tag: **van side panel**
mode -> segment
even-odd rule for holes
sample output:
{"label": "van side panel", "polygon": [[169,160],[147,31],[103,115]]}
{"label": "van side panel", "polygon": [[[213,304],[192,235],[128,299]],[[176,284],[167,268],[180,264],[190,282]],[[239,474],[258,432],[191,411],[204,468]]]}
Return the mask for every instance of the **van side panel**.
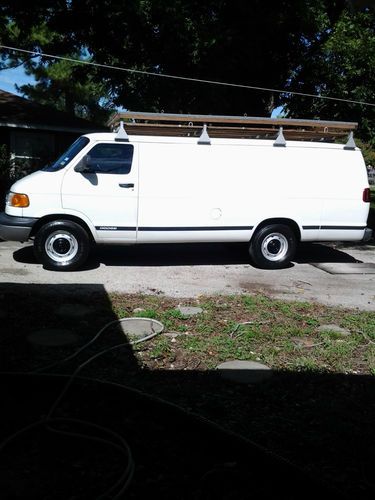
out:
{"label": "van side panel", "polygon": [[[308,168],[318,161],[319,150],[315,148],[310,158],[301,148],[274,148],[271,141],[264,141],[266,145],[226,145],[222,143],[209,145],[187,144],[146,143],[140,144],[140,171],[138,229],[137,242],[249,241],[257,225],[266,219],[280,217],[293,219],[301,228],[305,225],[319,228],[322,205],[322,199],[319,192],[320,180],[315,171]],[[308,233],[306,238],[316,239],[316,234]]]}
{"label": "van side panel", "polygon": [[351,240],[356,241],[362,239],[364,230],[367,224],[369,204],[362,201],[363,189],[368,186],[367,174],[364,160],[359,150],[349,151],[343,149],[335,151],[334,155],[328,150],[324,156],[324,181],[321,186],[321,192],[323,200],[323,206],[319,241]]}

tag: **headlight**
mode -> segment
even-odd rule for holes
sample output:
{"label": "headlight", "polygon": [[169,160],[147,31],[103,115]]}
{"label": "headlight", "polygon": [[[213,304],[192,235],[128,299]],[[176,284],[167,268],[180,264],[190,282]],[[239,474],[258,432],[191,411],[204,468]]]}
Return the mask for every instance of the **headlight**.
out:
{"label": "headlight", "polygon": [[28,207],[30,203],[29,204],[29,199],[28,195],[19,193],[9,192],[6,197],[6,205],[12,207],[22,207],[20,208]]}

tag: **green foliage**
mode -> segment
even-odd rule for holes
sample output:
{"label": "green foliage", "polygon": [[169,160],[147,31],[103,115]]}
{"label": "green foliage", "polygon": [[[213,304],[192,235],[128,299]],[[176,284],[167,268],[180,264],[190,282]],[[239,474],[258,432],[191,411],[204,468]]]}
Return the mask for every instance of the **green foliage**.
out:
{"label": "green foliage", "polygon": [[[63,60],[27,56],[13,51],[2,53],[0,68],[15,67],[23,63],[27,74],[34,77],[36,81],[35,85],[29,84],[16,87],[23,95],[42,104],[51,106],[57,109],[100,124],[105,124],[110,114],[113,110],[113,105],[105,83],[95,79],[95,71],[87,71],[88,67],[81,64]],[[91,59],[87,52],[83,42],[73,42],[65,39],[64,26],[57,26],[52,23],[52,17],[58,13],[58,8],[50,10],[49,16],[42,10],[36,18],[34,24],[28,21],[26,26],[24,15],[28,20],[31,13],[20,10],[7,19],[0,28],[0,39],[1,43],[38,51],[46,50],[61,55],[61,49],[65,57],[87,61]]]}
{"label": "green foliage", "polygon": [[144,318],[157,319],[157,312],[153,309],[148,309],[134,313],[134,316],[137,317]]}
{"label": "green foliage", "polygon": [[[287,3],[276,1],[271,2],[238,0],[234,3],[227,0],[130,0],[126,3],[90,0],[69,2],[58,0],[49,9],[43,0],[36,0],[31,4],[3,0],[0,12],[8,22],[3,32],[2,41],[9,45],[40,50],[53,54],[86,56],[90,54],[98,63],[181,76],[278,88],[284,87],[293,69],[303,63],[306,53],[304,40],[313,39],[337,18],[342,9],[343,1],[336,1],[327,8],[325,0],[293,0]],[[37,77],[38,86],[33,95],[30,88],[21,89],[34,97],[51,96],[51,101],[59,105],[63,101],[67,109],[71,109],[70,95],[66,88],[62,97],[51,83],[55,82],[59,89],[64,88],[64,81],[69,79],[73,89],[80,83],[87,85],[87,95],[96,90],[114,103],[132,109],[179,112],[218,113],[260,115],[268,114],[280,101],[279,94],[244,89],[212,86],[91,67],[67,67],[59,62],[10,53],[13,64],[25,60],[31,73]],[[83,94],[77,89],[77,99],[83,99]],[[56,65],[61,66],[57,72],[51,68]]]}
{"label": "green foliage", "polygon": [[[34,50],[145,71],[272,88],[285,88],[289,90],[370,102],[375,102],[375,10],[345,0],[291,0],[287,2],[274,1],[222,0],[130,0],[126,3],[94,0],[76,1],[56,0],[51,7],[43,0],[36,0],[31,3],[3,0],[0,10],[0,39],[3,44]],[[370,145],[375,145],[375,108],[297,96],[188,82],[82,65],[4,51],[1,56],[4,66],[25,63],[29,73],[35,76],[37,85],[20,87],[24,95],[103,123],[107,112],[114,105],[121,105],[129,109],[174,112],[265,115],[280,104],[287,104],[285,111],[289,116],[360,121],[359,136]]]}
{"label": "green foliage", "polygon": [[[289,86],[290,90],[309,93],[317,93],[321,95],[371,103],[375,103],[375,11],[368,9],[355,12],[344,8],[339,18],[335,23],[328,24],[316,40],[311,43],[308,56],[305,61],[292,73]],[[375,106],[364,106],[359,104],[307,98],[296,96],[288,96],[288,116],[318,118],[323,119],[355,121],[359,122],[358,136],[369,145],[365,149],[365,154],[373,156],[370,147],[375,148]]]}
{"label": "green foliage", "polygon": [[356,143],[359,148],[361,149],[366,165],[370,165],[375,166],[375,143],[373,147],[368,143],[364,142],[359,139],[356,139]]}

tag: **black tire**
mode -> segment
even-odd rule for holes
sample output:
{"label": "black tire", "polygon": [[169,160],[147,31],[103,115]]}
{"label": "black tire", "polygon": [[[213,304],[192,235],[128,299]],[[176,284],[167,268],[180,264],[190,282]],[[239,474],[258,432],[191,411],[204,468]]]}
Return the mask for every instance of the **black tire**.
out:
{"label": "black tire", "polygon": [[288,266],[295,254],[297,246],[297,238],[295,233],[292,228],[287,225],[281,224],[270,224],[259,229],[252,238],[250,242],[249,252],[252,260],[256,267],[267,269],[280,269]]}
{"label": "black tire", "polygon": [[58,271],[72,271],[82,266],[87,259],[90,251],[90,240],[89,236],[84,228],[75,222],[67,220],[56,220],[47,223],[40,228],[35,237],[34,244],[34,253],[38,261],[42,263],[46,269]]}

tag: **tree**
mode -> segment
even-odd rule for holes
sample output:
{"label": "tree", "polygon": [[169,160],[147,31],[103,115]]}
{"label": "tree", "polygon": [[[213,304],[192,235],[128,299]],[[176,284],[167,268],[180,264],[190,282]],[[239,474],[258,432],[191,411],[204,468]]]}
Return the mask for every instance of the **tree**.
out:
{"label": "tree", "polygon": [[[27,75],[33,75],[36,81],[35,85],[28,84],[16,88],[26,96],[43,104],[51,105],[59,110],[65,111],[98,123],[104,123],[108,117],[112,108],[111,99],[105,99],[106,91],[105,86],[93,78],[94,71],[87,71],[85,67],[68,61],[36,57],[14,52],[3,54],[0,69],[24,64]],[[1,42],[32,50],[52,45],[56,51],[60,47],[71,51],[68,55],[73,59],[90,60],[89,56],[82,48],[82,43],[76,44],[64,41],[64,33],[53,31],[48,18],[42,17],[34,24],[23,25],[22,16],[16,21],[8,12],[8,17],[4,15],[1,33]],[[27,14],[21,13],[27,18]]]}
{"label": "tree", "polygon": [[[344,9],[334,26],[327,26],[325,30],[325,41],[317,45],[316,50],[310,52],[310,56],[303,64],[296,68],[289,84],[289,89],[294,91],[318,94],[346,99],[375,103],[375,11],[366,8],[355,12],[348,9]],[[315,118],[338,120],[358,121],[360,125],[359,135],[375,147],[375,106],[366,106],[335,101],[305,98],[291,95],[286,97],[288,102],[287,107],[288,115],[295,117],[301,116]]]}
{"label": "tree", "polygon": [[[135,0],[126,2],[126,8],[119,2],[86,0],[86,2],[72,2],[73,15],[84,20],[78,28],[78,38],[85,38],[88,48],[98,62],[189,77],[248,84],[261,87],[283,87],[289,76],[291,69],[302,62],[301,40],[313,37],[326,17],[336,19],[344,2],[328,2],[336,7],[327,9],[323,0],[275,0],[267,2],[260,0],[235,0],[207,0],[203,2],[196,0]],[[279,95],[210,85],[102,71],[103,76],[117,89],[117,103],[132,109],[181,112],[265,115],[279,102]],[[107,23],[103,23],[104,11],[110,12]]]}
{"label": "tree", "polygon": [[[5,44],[48,53],[93,59],[97,63],[165,74],[274,88],[374,102],[374,13],[363,0],[255,0],[128,0],[54,0],[35,0],[32,5],[16,0],[3,0],[0,10],[0,40]],[[3,59],[9,57],[12,65],[24,61],[28,70],[37,77],[37,86],[20,89],[27,95],[43,102],[53,102],[56,106],[89,116],[103,104],[103,96],[108,105],[120,105],[130,109],[153,111],[224,114],[266,115],[277,105],[286,103],[288,116],[361,121],[360,135],[366,140],[375,141],[374,108],[276,93],[248,90],[148,76],[104,68],[81,66],[41,57],[36,59],[18,53],[4,52]]]}
{"label": "tree", "polygon": [[[0,18],[4,20],[2,40],[14,45],[54,54],[91,54],[96,62],[180,76],[247,84],[262,87],[283,87],[293,69],[303,62],[308,46],[303,42],[313,38],[327,22],[333,23],[343,8],[344,0],[331,1],[319,0],[275,0],[267,2],[260,0],[205,0],[129,0],[125,2],[105,0],[99,2],[92,0],[57,0],[53,3],[45,0],[35,0],[32,6],[16,0],[9,2],[3,0],[0,12]],[[160,111],[265,115],[281,101],[278,94],[271,95],[267,92],[251,91],[119,72],[102,68],[93,70],[85,68],[83,74],[90,75],[91,83],[102,85],[101,89],[117,104],[132,109]],[[38,96],[53,89],[54,63],[43,58],[35,63],[27,60],[28,69],[39,78]],[[16,63],[24,59],[22,55],[12,53],[12,61]],[[70,81],[77,81],[76,75],[80,70],[74,67]],[[32,95],[32,90],[27,88],[28,95]],[[57,96],[56,102],[60,103],[61,97]]]}
{"label": "tree", "polygon": [[[107,90],[103,84],[95,81],[91,73],[87,73],[84,67],[71,62],[62,60],[55,62],[49,61],[42,65],[33,59],[26,64],[26,73],[34,76],[37,82],[36,85],[26,84],[16,88],[26,96],[42,104],[53,106],[62,111],[64,111],[100,124],[105,123],[108,118],[113,106],[110,98],[104,98],[107,94]],[[81,59],[80,55],[72,54],[70,58]]]}

